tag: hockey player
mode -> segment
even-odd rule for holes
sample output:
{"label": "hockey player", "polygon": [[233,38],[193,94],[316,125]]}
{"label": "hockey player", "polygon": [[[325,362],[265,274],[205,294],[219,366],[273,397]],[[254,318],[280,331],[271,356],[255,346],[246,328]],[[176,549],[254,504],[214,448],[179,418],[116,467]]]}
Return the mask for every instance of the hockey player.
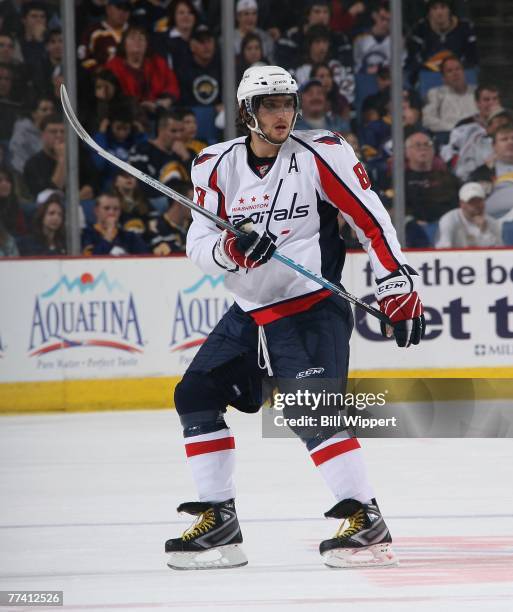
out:
{"label": "hockey player", "polygon": [[[245,71],[237,92],[241,120],[250,135],[208,147],[194,161],[192,171],[196,202],[247,232],[241,239],[227,230],[221,232],[214,223],[195,212],[187,241],[187,255],[207,274],[225,273],[225,286],[233,293],[235,302],[206,340],[175,390],[175,403],[183,428],[186,453],[200,501],[181,504],[177,510],[196,516],[196,522],[180,537],[166,541],[165,549],[170,555],[169,566],[176,569],[198,569],[242,566],[248,562],[240,546],[242,537],[236,513],[233,476],[235,453],[234,436],[223,418],[228,404],[248,413],[258,411],[261,401],[260,383],[266,373],[287,384],[294,380],[297,389],[330,387],[336,379],[344,389],[348,370],[349,342],[353,322],[349,304],[271,257],[275,249],[339,285],[345,254],[338,232],[337,216],[340,211],[368,253],[376,280],[376,295],[381,311],[387,314],[394,327],[382,327],[383,334],[394,335],[399,347],[418,344],[424,332],[423,308],[417,292],[418,275],[406,262],[387,212],[372,189],[366,172],[351,148],[338,134],[326,131],[292,131],[301,107],[296,82],[286,70],[275,66],[257,66]],[[326,564],[337,567],[395,564],[390,535],[366,475],[359,440],[336,428],[295,427],[294,432],[301,438],[337,503],[324,515],[345,520],[334,537],[319,544]]]}

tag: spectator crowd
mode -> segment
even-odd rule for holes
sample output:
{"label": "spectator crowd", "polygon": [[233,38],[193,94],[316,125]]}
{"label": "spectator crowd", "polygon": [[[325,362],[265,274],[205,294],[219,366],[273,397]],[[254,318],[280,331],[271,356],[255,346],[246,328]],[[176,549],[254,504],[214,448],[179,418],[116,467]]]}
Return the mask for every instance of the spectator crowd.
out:
{"label": "spectator crowd", "polygon": [[[420,0],[404,6],[403,121],[405,136],[406,234],[407,247],[487,247],[513,243],[513,114],[503,106],[501,84],[487,81],[480,69],[475,31],[466,0]],[[222,139],[224,123],[220,17],[222,0],[78,0],[76,4],[78,111],[81,122],[103,148],[191,199],[190,169],[196,155],[206,146]],[[238,78],[251,65],[278,64],[292,72],[300,87],[303,109],[295,130],[328,129],[341,133],[354,148],[386,207],[393,209],[391,118],[391,13],[387,0],[236,0],[234,53]],[[0,0],[0,256],[66,254],[66,149],[64,120],[60,110],[59,89],[63,81],[64,50],[59,0]],[[190,215],[187,209],[113,166],[87,147],[79,145],[80,217],[83,255],[153,254],[160,257],[184,252]],[[358,246],[354,235],[341,217],[339,229],[351,248]]]}

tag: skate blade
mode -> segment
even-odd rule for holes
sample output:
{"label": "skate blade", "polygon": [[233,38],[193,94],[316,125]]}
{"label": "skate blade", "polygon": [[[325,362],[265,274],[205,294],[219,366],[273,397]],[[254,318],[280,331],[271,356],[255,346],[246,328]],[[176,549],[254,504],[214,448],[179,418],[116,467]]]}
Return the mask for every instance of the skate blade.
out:
{"label": "skate blade", "polygon": [[248,560],[241,548],[237,545],[227,545],[210,549],[205,551],[191,552],[175,552],[169,553],[170,559],[167,564],[171,569],[182,570],[228,569],[247,565]]}
{"label": "skate blade", "polygon": [[325,565],[332,568],[345,569],[375,567],[392,567],[400,564],[392,548],[390,543],[383,543],[359,549],[347,548],[335,549],[328,551],[323,555]]}

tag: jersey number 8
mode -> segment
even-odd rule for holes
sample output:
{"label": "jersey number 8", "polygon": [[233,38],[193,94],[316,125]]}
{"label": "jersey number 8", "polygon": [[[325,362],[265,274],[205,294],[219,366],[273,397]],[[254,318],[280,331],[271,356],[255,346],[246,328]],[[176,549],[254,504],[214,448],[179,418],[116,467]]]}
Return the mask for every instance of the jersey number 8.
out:
{"label": "jersey number 8", "polygon": [[362,163],[360,162],[353,167],[353,171],[354,171],[358,179],[363,190],[368,189],[371,185],[371,183],[367,173]]}

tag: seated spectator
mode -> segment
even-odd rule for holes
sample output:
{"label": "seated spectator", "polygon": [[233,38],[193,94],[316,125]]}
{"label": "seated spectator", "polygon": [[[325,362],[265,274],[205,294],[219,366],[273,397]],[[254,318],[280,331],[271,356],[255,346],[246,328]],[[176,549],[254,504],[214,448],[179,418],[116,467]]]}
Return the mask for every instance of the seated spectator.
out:
{"label": "seated spectator", "polygon": [[178,66],[185,67],[190,60],[190,43],[192,32],[199,24],[199,15],[192,1],[190,0],[172,0],[167,10],[167,16],[159,20],[155,26],[155,31],[154,44],[155,50],[167,59],[169,67],[176,71]]}
{"label": "seated spectator", "polygon": [[328,29],[321,25],[310,27],[306,36],[304,51],[304,63],[296,68],[293,73],[299,85],[303,84],[308,80],[313,65],[319,63],[327,63],[332,71],[333,78],[338,87],[340,94],[350,103],[354,101],[355,83],[352,67],[352,57],[348,64],[343,64],[338,57],[334,57],[332,46],[332,36]]}
{"label": "seated spectator", "polygon": [[407,167],[405,175],[406,208],[408,214],[412,215],[415,221],[427,223],[436,221],[449,210],[457,206],[459,183],[458,179],[445,169],[435,169],[434,163],[435,159],[433,143],[424,132],[416,132],[409,136],[405,143],[405,152]]}
{"label": "seated spectator", "polygon": [[451,210],[441,217],[438,230],[439,234],[436,244],[436,248],[494,247],[502,245],[501,226],[499,222],[485,213],[485,193],[481,183],[470,182],[463,185],[459,191],[459,208]]}
{"label": "seated spectator", "polygon": [[390,115],[390,92],[391,78],[389,66],[380,66],[376,74],[377,92],[368,96],[362,101],[361,114],[363,122],[375,121]]}
{"label": "seated spectator", "polygon": [[330,29],[336,32],[350,34],[357,26],[360,17],[365,13],[366,9],[365,2],[361,1],[349,2],[346,0],[331,0],[331,8]]}
{"label": "seated spectator", "polygon": [[184,108],[179,111],[183,127],[183,140],[186,148],[193,151],[197,156],[208,144],[196,138],[198,127],[196,117],[193,111],[188,108]]}
{"label": "seated spectator", "polygon": [[327,111],[333,115],[339,117],[347,123],[350,119],[350,106],[345,97],[341,94],[337,85],[335,82],[332,68],[326,63],[321,62],[312,66],[310,74],[310,80],[317,80],[321,82],[327,101]]}
{"label": "seated spectator", "polygon": [[[186,237],[191,219],[191,211],[186,207],[177,201],[170,199],[168,210],[158,217],[150,221],[150,245],[154,255],[165,256],[174,253],[185,253],[186,247]],[[171,186],[174,190],[192,200],[193,193],[191,183],[179,182],[174,181]]]}
{"label": "seated spectator", "polygon": [[116,56],[106,64],[106,69],[115,74],[125,95],[133,97],[148,113],[153,114],[160,108],[170,109],[180,97],[180,90],[175,73],[168,67],[166,61],[160,56],[149,51],[148,42],[148,33],[139,27],[130,26],[124,34]]}
{"label": "seated spectator", "polygon": [[83,34],[81,43],[78,49],[78,56],[82,63],[83,67],[89,70],[96,70],[104,66],[108,61],[114,57],[124,34],[128,28],[128,23],[130,16],[131,6],[129,0],[108,0],[105,7],[105,19],[99,23],[95,23],[88,28]]}
{"label": "seated spectator", "polygon": [[0,165],[0,220],[6,232],[16,237],[22,235],[26,232],[25,220],[16,195],[13,174],[5,165]]}
{"label": "seated spectator", "polygon": [[258,5],[256,0],[237,0],[236,7],[236,26],[234,36],[234,51],[236,55],[240,55],[241,49],[242,41],[247,34],[252,33],[257,34],[262,42],[263,56],[272,62],[274,59],[274,42],[271,36],[266,32],[257,27],[258,17]]}
{"label": "seated spectator", "polygon": [[84,96],[84,100],[79,99],[78,103],[81,117],[84,117],[84,124],[89,132],[96,131],[103,120],[109,118],[112,112],[112,109],[121,105],[126,105],[130,102],[133,106],[134,115],[139,110],[138,120],[143,112],[137,105],[136,101],[132,98],[124,96],[117,78],[112,72],[105,70],[101,70],[94,75],[91,87],[94,93],[94,97],[91,101]]}
{"label": "seated spectator", "polygon": [[269,61],[265,57],[263,51],[262,42],[258,34],[250,32],[241,40],[241,49],[240,53],[237,57],[237,76],[239,83],[246,69],[254,65],[260,65],[269,64]]}
{"label": "seated spectator", "polygon": [[123,171],[118,169],[113,184],[114,192],[119,196],[121,204],[121,209],[120,224],[123,230],[135,232],[145,240],[148,230],[148,226],[152,209],[144,193],[140,187],[135,177]]}
{"label": "seated spectator", "polygon": [[58,74],[62,74],[63,70],[63,65],[62,67],[64,49],[62,32],[60,28],[55,28],[48,30],[45,39],[45,44],[46,54],[41,58],[37,73],[33,75],[33,81],[36,92],[41,96],[46,95],[51,95],[53,92],[52,80]]}
{"label": "seated spectator", "polygon": [[388,2],[383,1],[371,12],[373,23],[370,29],[356,36],[353,42],[354,68],[355,73],[359,73],[376,74],[378,70],[381,66],[389,66],[391,62],[390,13]]}
{"label": "seated spectator", "polygon": [[[157,124],[157,135],[155,139],[139,144],[130,151],[129,163],[164,184],[174,180],[189,181],[189,175],[183,163],[179,153],[183,153],[183,126],[179,115],[165,112],[159,116]],[[144,186],[145,192],[150,198],[160,197],[161,193],[148,186]],[[193,155],[192,151],[190,161],[192,162]]]}
{"label": "seated spectator", "polygon": [[450,165],[457,176],[462,180],[467,180],[470,174],[486,161],[492,154],[492,140],[488,130],[492,128],[492,124],[488,125],[490,117],[495,115],[497,111],[502,111],[498,88],[493,85],[480,85],[475,91],[475,97],[478,113],[468,117],[458,122],[451,132],[448,144],[441,149],[441,157]]}
{"label": "seated spectator", "polygon": [[17,246],[16,241],[12,235],[8,233],[0,218],[0,257],[17,257],[19,253]]}
{"label": "seated spectator", "polygon": [[217,50],[215,38],[207,26],[198,26],[191,35],[190,48],[192,58],[187,64],[176,66],[177,74],[180,82],[182,94],[181,103],[187,106],[218,106],[222,101],[221,89],[222,77],[221,65]]}
{"label": "seated spectator", "polygon": [[[41,137],[42,149],[26,161],[23,173],[23,181],[34,200],[39,193],[47,189],[64,191],[66,182],[66,159],[65,130],[62,115],[52,115],[43,119],[41,123]],[[80,199],[91,199],[94,195],[98,185],[98,178],[94,168],[91,163],[89,149],[84,155],[85,145],[80,145],[79,153],[80,175]]]}
{"label": "seated spectator", "polygon": [[20,112],[21,108],[20,104],[13,99],[12,94],[13,90],[14,74],[12,66],[8,64],[0,64],[0,115],[2,119],[0,123],[0,141],[7,141],[11,138],[14,126]]}
{"label": "seated spectator", "polygon": [[348,122],[344,122],[341,118],[333,115],[327,112],[327,102],[326,95],[320,81],[312,80],[301,86],[300,90],[302,107],[301,116],[296,120],[295,130],[325,129],[335,131],[348,131],[349,127]]}
{"label": "seated spectator", "polygon": [[11,97],[13,101],[20,102],[24,99],[27,93],[27,89],[31,83],[32,75],[29,75],[26,67],[21,60],[21,53],[14,34],[0,30],[0,64],[8,64],[12,69],[13,79]]}
{"label": "seated spectator", "polygon": [[33,217],[33,230],[31,234],[20,239],[19,244],[19,248],[21,256],[58,256],[66,254],[66,240],[65,233],[64,208],[60,194],[52,194],[47,198],[45,202],[39,205]]}
{"label": "seated spectator", "polygon": [[454,56],[467,67],[473,67],[478,65],[478,54],[475,34],[473,24],[467,20],[459,19],[452,13],[450,0],[430,0],[427,4],[427,16],[415,25],[407,41],[407,53],[406,68],[412,84],[416,82],[419,70],[423,68],[439,71],[443,60],[450,56]]}
{"label": "seated spectator", "polygon": [[18,10],[18,6],[16,6],[12,0],[6,1],[0,2],[0,30],[8,32],[18,32],[21,28],[20,16]]}
{"label": "seated spectator", "polygon": [[9,149],[11,165],[15,171],[21,174],[28,159],[40,151],[42,147],[41,136],[41,126],[44,119],[55,112],[55,106],[52,97],[44,97],[37,99],[34,96],[30,103],[29,110],[29,117],[18,119],[15,124],[12,136],[9,143]]}
{"label": "seated spectator", "polygon": [[403,116],[402,114],[405,137],[407,137],[415,131],[422,131],[422,104],[417,100],[416,96],[406,95],[403,100],[402,108]]}
{"label": "seated spectator", "polygon": [[41,59],[45,54],[45,39],[48,22],[48,7],[46,2],[38,1],[29,1],[23,3],[21,8],[22,24],[22,30],[20,40],[20,44],[24,62],[32,76],[38,69]]}
{"label": "seated spectator", "polygon": [[51,115],[44,118],[41,122],[41,141],[42,147],[40,151],[29,158],[25,163],[23,175],[25,183],[34,199],[44,189],[51,189],[64,191],[66,179],[65,129],[62,117],[58,115]]}
{"label": "seated spectator", "polygon": [[[92,133],[93,139],[104,149],[123,161],[128,161],[130,150],[138,144],[146,141],[147,137],[142,125],[137,122],[133,114],[131,105],[121,104],[116,107],[111,107],[109,118],[103,119],[97,132]],[[93,150],[91,153],[94,164],[101,176],[102,189],[109,188],[113,179],[117,172],[117,168]]]}
{"label": "seated spectator", "polygon": [[449,57],[442,62],[441,69],[444,85],[430,89],[427,95],[427,102],[423,109],[423,119],[424,127],[434,133],[445,134],[447,140],[450,132],[458,122],[477,112],[477,108],[474,95],[475,86],[467,84],[462,64],[456,57]]}
{"label": "seated spectator", "polygon": [[480,182],[492,187],[491,192],[486,201],[486,213],[496,218],[503,216],[513,209],[513,124],[507,124],[498,128],[493,137],[493,155],[491,159],[471,173],[471,180]]}
{"label": "seated spectator", "polygon": [[167,11],[166,7],[169,1],[165,0],[133,0],[132,4],[131,19],[131,23],[142,27],[149,32],[153,32],[157,24],[161,19],[165,19]]}
{"label": "seated spectator", "polygon": [[[330,22],[331,6],[329,0],[310,0],[305,3],[306,9],[304,21],[301,26],[290,29],[275,43],[275,58],[277,64],[291,70],[298,65],[298,61],[307,48],[307,37],[311,28],[320,26],[322,31],[329,31],[329,48],[333,57],[343,66],[350,68],[350,74],[353,75],[353,58],[351,42],[345,34],[330,31],[329,26]],[[338,75],[334,75],[338,83]],[[325,61],[320,59],[313,62]]]}
{"label": "seated spectator", "polygon": [[115,192],[104,192],[97,198],[95,209],[96,223],[92,226],[87,226],[82,233],[82,249],[83,255],[109,255],[116,256],[130,254],[142,254],[148,252],[148,247],[137,233],[122,229],[119,225],[121,210],[121,203],[120,198]]}

